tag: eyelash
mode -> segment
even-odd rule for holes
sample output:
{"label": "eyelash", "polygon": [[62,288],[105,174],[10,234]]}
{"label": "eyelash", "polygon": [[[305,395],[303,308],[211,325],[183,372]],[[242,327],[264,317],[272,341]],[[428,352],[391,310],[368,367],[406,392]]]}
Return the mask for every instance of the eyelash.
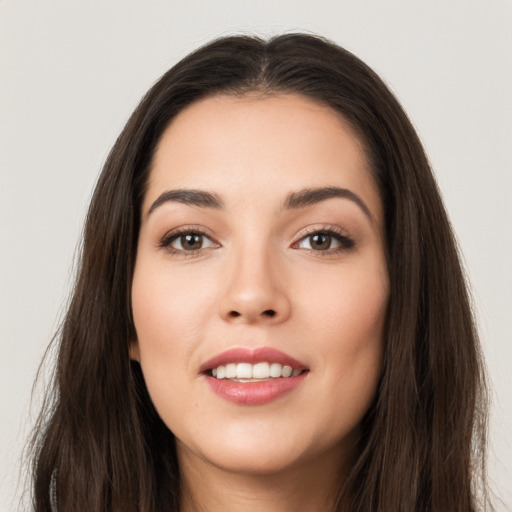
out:
{"label": "eyelash", "polygon": [[[202,229],[189,226],[185,226],[173,230],[165,234],[158,244],[160,248],[165,249],[172,254],[187,257],[191,257],[199,255],[202,251],[220,246],[211,235]],[[332,238],[340,243],[340,247],[325,250],[303,249],[314,253],[320,256],[331,256],[336,255],[351,249],[355,246],[355,242],[338,228],[331,226],[327,226],[321,229],[312,228],[301,234],[300,238],[292,244],[291,248],[299,249],[298,244],[304,240],[315,235],[324,235]],[[214,247],[208,247],[191,250],[176,249],[170,246],[175,240],[184,235],[194,235],[208,238],[212,243]]]}
{"label": "eyelash", "polygon": [[187,257],[191,257],[196,256],[207,248],[196,249],[187,251],[173,248],[171,245],[175,240],[184,235],[193,235],[205,237],[212,241],[213,245],[217,247],[221,245],[214,241],[213,237],[208,233],[202,229],[196,228],[192,226],[185,226],[173,230],[165,234],[159,243],[159,247],[165,249],[172,254]]}
{"label": "eyelash", "polygon": [[355,241],[338,228],[334,226],[325,226],[321,229],[315,228],[308,228],[305,232],[301,233],[300,238],[292,244],[292,247],[299,249],[298,244],[302,241],[315,235],[324,235],[332,238],[340,243],[340,247],[324,250],[306,249],[321,257],[334,256],[351,249],[355,247]]}

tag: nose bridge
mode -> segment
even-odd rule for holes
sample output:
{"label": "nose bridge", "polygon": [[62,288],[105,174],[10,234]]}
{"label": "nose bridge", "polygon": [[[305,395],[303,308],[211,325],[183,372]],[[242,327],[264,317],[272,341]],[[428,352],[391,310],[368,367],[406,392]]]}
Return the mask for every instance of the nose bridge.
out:
{"label": "nose bridge", "polygon": [[225,320],[250,322],[279,322],[285,319],[289,314],[290,305],[284,289],[279,284],[279,257],[273,250],[270,242],[247,238],[247,239],[234,246],[227,264],[224,295],[221,304],[221,314]]}

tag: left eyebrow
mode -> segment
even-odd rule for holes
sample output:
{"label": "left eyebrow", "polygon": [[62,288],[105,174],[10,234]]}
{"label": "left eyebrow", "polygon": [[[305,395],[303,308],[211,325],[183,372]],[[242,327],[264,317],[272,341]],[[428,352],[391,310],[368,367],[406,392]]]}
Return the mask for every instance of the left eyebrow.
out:
{"label": "left eyebrow", "polygon": [[331,186],[327,187],[315,188],[308,188],[289,194],[285,200],[284,205],[284,209],[296,209],[311,205],[333,198],[339,198],[351,200],[353,202],[361,209],[371,222],[373,222],[373,216],[370,210],[364,201],[356,194],[348,189]]}

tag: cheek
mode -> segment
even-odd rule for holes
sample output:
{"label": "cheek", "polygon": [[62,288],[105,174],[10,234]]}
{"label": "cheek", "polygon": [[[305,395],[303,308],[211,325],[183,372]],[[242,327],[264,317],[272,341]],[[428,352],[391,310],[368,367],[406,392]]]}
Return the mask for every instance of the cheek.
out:
{"label": "cheek", "polygon": [[303,317],[308,319],[308,324],[303,326],[303,330],[312,333],[310,343],[314,345],[319,356],[318,362],[324,385],[333,389],[344,405],[337,410],[353,409],[355,417],[361,416],[372,401],[381,372],[384,347],[384,331],[388,300],[388,278],[384,266],[379,264],[372,266],[351,267],[350,272],[343,273],[338,278],[321,280],[317,274],[316,284],[318,293],[305,309]]}
{"label": "cheek", "polygon": [[164,269],[151,267],[151,271],[147,271],[148,267],[141,264],[135,271],[132,286],[132,303],[134,323],[137,336],[137,345],[140,363],[146,385],[152,401],[160,416],[169,427],[176,422],[175,411],[183,411],[193,400],[189,379],[192,371],[189,361],[201,327],[201,319],[197,314],[204,309],[200,303],[201,297],[198,293],[175,277],[171,280]]}
{"label": "cheek", "polygon": [[156,258],[142,248],[139,252],[132,284],[132,310],[137,338],[136,343],[140,362],[146,384],[152,400],[160,415],[169,426],[174,423],[175,411],[185,410],[193,401],[192,391],[197,377],[197,359],[193,356],[204,341],[211,321],[217,310],[214,290],[218,289],[219,284],[216,280],[219,273],[208,270],[189,272],[178,266],[173,269],[165,258]]}
{"label": "cheek", "polygon": [[389,288],[387,272],[383,263],[378,260],[368,262],[363,260],[361,264],[342,267],[337,274],[327,273],[316,273],[312,279],[305,280],[297,295],[303,297],[300,301],[303,317],[308,318],[311,323],[310,332],[317,333],[319,339],[328,339],[333,349],[349,353],[358,351],[368,345],[375,345],[374,340],[381,340],[383,332],[389,294]]}
{"label": "cheek", "polygon": [[171,272],[166,268],[153,268],[147,272],[142,262],[140,269],[136,267],[132,287],[132,304],[134,320],[140,348],[143,353],[145,349],[179,353],[182,348],[190,346],[197,337],[213,307],[208,281],[195,279],[190,273],[180,272]]}

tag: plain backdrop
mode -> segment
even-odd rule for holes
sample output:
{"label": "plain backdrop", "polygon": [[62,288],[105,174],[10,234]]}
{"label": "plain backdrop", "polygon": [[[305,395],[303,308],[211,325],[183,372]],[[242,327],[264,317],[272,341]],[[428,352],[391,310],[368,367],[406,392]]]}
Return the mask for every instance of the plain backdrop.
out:
{"label": "plain backdrop", "polygon": [[[512,149],[512,2],[495,0],[375,0],[271,0],[104,1],[0,0],[0,423],[0,512],[16,511],[26,470],[21,468],[20,459],[35,412],[29,401],[36,370],[60,317],[72,282],[74,253],[92,188],[110,147],[144,92],[173,63],[213,37],[239,32],[266,36],[287,31],[308,31],[327,36],[362,58],[385,79],[407,110],[426,146],[458,238],[472,284],[480,332],[491,379],[493,400],[489,470],[499,511],[512,510],[512,374]],[[37,392],[33,404],[41,400]]]}

